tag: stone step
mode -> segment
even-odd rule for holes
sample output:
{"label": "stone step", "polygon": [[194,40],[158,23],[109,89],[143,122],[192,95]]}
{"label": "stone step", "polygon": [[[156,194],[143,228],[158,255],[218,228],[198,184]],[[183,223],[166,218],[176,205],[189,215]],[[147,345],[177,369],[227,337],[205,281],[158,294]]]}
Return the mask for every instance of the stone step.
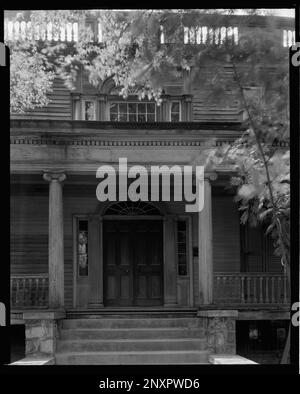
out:
{"label": "stone step", "polygon": [[102,318],[80,319],[64,319],[61,323],[63,329],[76,328],[143,328],[162,328],[167,327],[188,328],[192,328],[201,327],[202,320],[197,318],[186,318],[181,318],[124,318],[120,319],[116,318]]}
{"label": "stone step", "polygon": [[55,357],[57,365],[131,365],[176,364],[209,364],[207,351],[137,351],[133,352],[83,352],[79,353],[73,352],[69,352],[57,353]]}
{"label": "stone step", "polygon": [[60,340],[57,344],[57,352],[108,352],[131,351],[148,351],[193,350],[205,350],[206,346],[206,339],[170,339],[166,338],[164,339],[136,339],[130,340],[126,339],[112,340],[71,340]]}
{"label": "stone step", "polygon": [[204,330],[199,328],[178,328],[168,327],[166,328],[143,328],[109,329],[93,329],[89,328],[71,329],[64,329],[60,330],[60,339],[63,340],[79,339],[94,340],[101,339],[105,340],[120,339],[153,339],[176,338],[180,339],[183,338],[204,338]]}

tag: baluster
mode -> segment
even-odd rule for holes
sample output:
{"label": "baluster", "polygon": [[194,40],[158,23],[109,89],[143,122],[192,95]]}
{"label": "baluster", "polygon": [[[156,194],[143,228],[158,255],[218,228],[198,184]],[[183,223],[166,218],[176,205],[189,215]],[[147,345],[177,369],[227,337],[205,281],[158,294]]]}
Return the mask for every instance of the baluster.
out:
{"label": "baluster", "polygon": [[222,292],[223,300],[226,299],[226,278],[227,277],[223,276],[223,281]]}
{"label": "baluster", "polygon": [[38,24],[36,24],[32,27],[34,27],[34,38],[35,40],[39,40],[40,38],[40,29]]}
{"label": "baluster", "polygon": [[243,275],[241,278],[241,303],[244,304],[245,302],[244,286],[244,279],[245,279]]}
{"label": "baluster", "polygon": [[284,289],[284,298],[283,302],[286,303],[288,303],[287,290],[287,277],[285,276],[283,277]]}
{"label": "baluster", "polygon": [[98,24],[98,43],[101,43],[103,40],[102,26],[100,22]]}
{"label": "baluster", "polygon": [[37,277],[35,280],[35,291],[34,304],[35,306],[38,305],[38,294],[39,280]]}
{"label": "baluster", "polygon": [[67,37],[67,41],[70,42],[72,41],[72,25],[71,23],[67,23],[66,27]]}
{"label": "baluster", "polygon": [[66,30],[64,26],[61,26],[60,29],[60,39],[63,43],[65,41],[66,37]]}
{"label": "baluster", "polygon": [[40,31],[40,38],[42,41],[46,41],[47,39],[47,33],[45,25],[42,25]]}
{"label": "baluster", "polygon": [[22,305],[25,306],[26,306],[26,300],[27,296],[26,291],[26,278],[23,278],[22,281]]}
{"label": "baluster", "polygon": [[249,277],[246,278],[247,282],[247,303],[251,303],[250,290],[250,282],[251,278]]}
{"label": "baluster", "polygon": [[16,278],[16,305],[19,305],[19,295],[20,297],[19,292],[19,278]]}
{"label": "baluster", "polygon": [[72,29],[72,34],[73,32],[72,37],[74,42],[77,42],[78,40],[78,24],[76,21],[74,24],[73,22]]}
{"label": "baluster", "polygon": [[277,277],[277,298],[276,302],[279,303],[281,302],[281,277],[279,277],[281,276]]}
{"label": "baluster", "polygon": [[19,39],[20,35],[20,30],[19,32],[20,26],[20,24],[17,20],[14,24],[14,39],[17,40]]}
{"label": "baluster", "polygon": [[275,279],[272,275],[271,280],[271,302],[274,303],[275,303],[275,299],[274,288],[274,281]]}
{"label": "baluster", "polygon": [[32,34],[32,28],[30,20],[28,23],[27,21],[26,32],[26,37],[30,40],[31,40],[33,35]]}
{"label": "baluster", "polygon": [[29,278],[29,290],[28,305],[31,306],[32,306],[32,278]]}
{"label": "baluster", "polygon": [[253,283],[253,303],[257,304],[255,303],[257,303],[256,287],[256,283],[257,277],[253,277],[252,279]]}
{"label": "baluster", "polygon": [[14,25],[12,21],[9,21],[7,25],[8,35],[8,40],[13,40],[14,36]]}
{"label": "baluster", "polygon": [[260,292],[259,299],[259,303],[263,303],[263,277],[261,276],[259,277],[260,287]]}
{"label": "baluster", "polygon": [[55,42],[59,41],[60,30],[58,25],[56,24],[54,24],[53,27],[53,39]]}
{"label": "baluster", "polygon": [[53,26],[51,22],[50,21],[47,25],[47,39],[48,41],[52,41],[53,37]]}
{"label": "baluster", "polygon": [[21,39],[24,40],[26,39],[26,22],[24,21],[22,21],[20,25],[21,31]]}
{"label": "baluster", "polygon": [[219,290],[220,288],[220,278],[221,277],[217,276],[216,289],[216,294],[217,298],[220,298]]}
{"label": "baluster", "polygon": [[269,276],[265,277],[265,303],[269,303],[270,302],[269,299],[269,277],[267,277]]}
{"label": "baluster", "polygon": [[42,281],[41,297],[40,300],[41,298],[41,305],[44,306],[45,304],[45,284],[46,280],[43,276]]}

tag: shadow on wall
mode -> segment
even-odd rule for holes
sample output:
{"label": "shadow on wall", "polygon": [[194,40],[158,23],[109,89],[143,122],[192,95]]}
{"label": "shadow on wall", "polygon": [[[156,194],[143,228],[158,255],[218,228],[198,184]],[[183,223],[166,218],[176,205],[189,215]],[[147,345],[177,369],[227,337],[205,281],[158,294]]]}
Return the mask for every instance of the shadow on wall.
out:
{"label": "shadow on wall", "polygon": [[289,322],[285,320],[259,320],[255,321],[236,321],[236,336],[237,354],[250,359],[260,364],[280,364],[281,359],[288,331],[288,326]]}
{"label": "shadow on wall", "polygon": [[14,325],[10,326],[10,335],[11,347],[10,354],[11,358],[10,362],[12,363],[21,359],[25,358],[25,325]]}

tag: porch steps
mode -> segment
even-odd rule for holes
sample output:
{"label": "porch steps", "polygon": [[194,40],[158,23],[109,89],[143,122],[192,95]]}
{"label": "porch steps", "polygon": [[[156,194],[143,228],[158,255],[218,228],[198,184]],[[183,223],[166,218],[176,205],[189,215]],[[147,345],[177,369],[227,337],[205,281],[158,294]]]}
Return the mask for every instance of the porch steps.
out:
{"label": "porch steps", "polygon": [[60,331],[60,337],[57,343],[56,364],[72,365],[76,364],[80,365],[91,364],[101,365],[160,364],[208,364],[208,352],[204,329],[200,324],[200,319],[183,317],[163,318],[152,317],[144,318],[132,318],[127,316],[122,318],[112,318],[66,319],[61,322]]}

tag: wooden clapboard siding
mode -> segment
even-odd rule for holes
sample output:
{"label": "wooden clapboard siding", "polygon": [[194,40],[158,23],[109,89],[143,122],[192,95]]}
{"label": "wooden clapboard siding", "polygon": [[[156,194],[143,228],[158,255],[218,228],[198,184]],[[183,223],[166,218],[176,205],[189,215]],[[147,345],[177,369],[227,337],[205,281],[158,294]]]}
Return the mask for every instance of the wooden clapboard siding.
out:
{"label": "wooden clapboard siding", "polygon": [[11,250],[10,254],[11,258],[11,274],[39,274],[48,272],[48,196],[25,195],[15,194],[11,196],[11,214],[10,218],[11,224],[10,246]]}
{"label": "wooden clapboard siding", "polygon": [[72,103],[70,91],[65,85],[64,81],[59,78],[55,78],[53,85],[53,91],[48,94],[50,101],[48,105],[44,107],[39,108],[35,108],[34,110],[26,112],[26,114],[12,114],[11,118],[14,119],[24,118],[27,119],[44,119],[67,120],[72,120]]}
{"label": "wooden clapboard siding", "polygon": [[213,237],[213,252],[214,272],[240,272],[240,237],[239,216],[237,206],[233,200],[233,196],[220,196],[212,195],[212,215]]}

